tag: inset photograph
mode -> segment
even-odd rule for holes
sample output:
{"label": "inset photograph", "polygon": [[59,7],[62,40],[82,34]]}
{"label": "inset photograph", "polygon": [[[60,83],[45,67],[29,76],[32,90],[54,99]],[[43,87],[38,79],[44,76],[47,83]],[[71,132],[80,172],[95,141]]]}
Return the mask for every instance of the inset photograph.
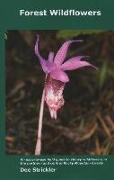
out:
{"label": "inset photograph", "polygon": [[8,30],[5,34],[5,38],[6,88],[6,126],[5,149],[7,155],[89,155],[105,155],[114,154],[114,31],[94,30],[79,30],[75,29],[73,30]]}

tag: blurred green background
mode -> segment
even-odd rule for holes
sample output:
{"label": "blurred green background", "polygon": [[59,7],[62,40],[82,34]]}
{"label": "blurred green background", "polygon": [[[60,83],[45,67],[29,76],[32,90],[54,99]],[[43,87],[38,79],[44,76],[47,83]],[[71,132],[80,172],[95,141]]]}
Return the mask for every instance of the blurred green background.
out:
{"label": "blurred green background", "polygon": [[43,145],[42,150],[42,154],[64,154],[97,155],[114,154],[114,31],[90,30],[54,30],[20,31],[15,31],[11,30],[6,32],[5,36],[6,48],[6,108],[7,112],[6,117],[6,153],[11,154],[34,154],[35,145],[37,136],[37,122],[41,97],[43,88],[45,75],[41,69],[39,61],[34,52],[34,47],[36,40],[36,34],[40,34],[40,53],[46,58],[50,50],[56,52],[65,40],[70,39],[80,39],[84,42],[74,44],[69,48],[68,57],[75,56],[73,55],[89,56],[88,61],[98,67],[97,71],[90,68],[85,68],[70,72],[68,72],[70,79],[70,83],[67,84],[64,91],[65,104],[58,114],[58,120],[51,120],[46,104],[44,113],[42,139]]}

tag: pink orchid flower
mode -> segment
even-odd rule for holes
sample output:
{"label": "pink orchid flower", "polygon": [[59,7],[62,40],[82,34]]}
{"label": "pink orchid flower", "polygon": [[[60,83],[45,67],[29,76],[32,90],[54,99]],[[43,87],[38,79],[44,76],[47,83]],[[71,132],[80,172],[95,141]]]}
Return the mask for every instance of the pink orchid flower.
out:
{"label": "pink orchid flower", "polygon": [[69,78],[66,72],[67,71],[71,70],[75,70],[86,66],[90,66],[96,69],[97,68],[85,60],[81,60],[85,57],[83,56],[79,56],[73,57],[65,61],[67,54],[68,49],[71,44],[71,43],[79,41],[80,40],[69,40],[63,43],[63,44],[56,54],[55,56],[54,53],[55,52],[50,52],[47,60],[42,57],[39,52],[39,36],[38,34],[37,39],[35,46],[35,53],[37,57],[38,57],[42,68],[46,75],[45,88],[44,86],[45,92],[45,100],[50,112],[51,118],[57,119],[57,112],[64,104],[63,91],[66,83],[69,82]]}

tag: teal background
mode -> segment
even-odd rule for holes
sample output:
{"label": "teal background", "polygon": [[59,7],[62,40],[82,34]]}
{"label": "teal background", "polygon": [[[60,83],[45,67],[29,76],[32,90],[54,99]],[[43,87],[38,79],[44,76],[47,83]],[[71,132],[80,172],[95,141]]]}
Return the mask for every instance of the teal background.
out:
{"label": "teal background", "polygon": [[[109,30],[114,28],[114,4],[113,0],[85,0],[87,1],[81,0],[69,0],[71,1],[63,0],[59,1],[45,0],[39,0],[41,1],[33,0],[27,0],[13,1],[15,0],[8,1],[4,0],[0,6],[0,179],[9,180],[15,180],[22,179],[20,180],[31,179],[41,179],[39,180],[48,179],[61,179],[70,180],[68,179],[77,180],[105,180],[109,179],[110,180],[114,179],[114,173],[113,169],[114,163],[114,157],[109,155],[108,159],[108,163],[102,166],[84,167],[68,168],[62,167],[54,174],[44,174],[46,175],[40,174],[20,174],[18,168],[19,159],[22,156],[11,156],[5,154],[5,146],[4,142],[5,132],[5,47],[4,34],[7,30],[12,29],[53,29],[105,29]],[[30,10],[41,9],[58,9],[61,8],[68,9],[91,10],[102,10],[102,16],[94,17],[19,17],[19,9],[26,9]]]}
{"label": "teal background", "polygon": [[[114,13],[113,9],[114,5],[113,0],[85,0],[72,0],[68,1],[62,0],[58,1],[48,0],[37,0],[31,1],[33,0],[16,1],[12,0],[8,2],[8,1],[4,0],[0,6],[0,20],[2,28],[7,29],[57,29],[86,28],[86,29],[91,28],[89,29],[96,28],[111,29],[114,27],[113,18]],[[60,8],[67,9],[90,10],[101,10],[102,12],[102,16],[84,17],[50,17],[52,16],[46,17],[23,17],[19,16],[19,10],[22,9],[34,10],[37,9],[62,9]]]}

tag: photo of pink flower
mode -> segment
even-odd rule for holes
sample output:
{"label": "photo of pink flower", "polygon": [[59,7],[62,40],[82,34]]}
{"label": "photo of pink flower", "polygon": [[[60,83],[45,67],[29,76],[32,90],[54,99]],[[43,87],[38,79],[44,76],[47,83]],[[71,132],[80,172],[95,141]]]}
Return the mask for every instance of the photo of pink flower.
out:
{"label": "photo of pink flower", "polygon": [[18,155],[79,155],[105,155],[114,153],[114,85],[114,70],[113,72],[114,63],[113,59],[114,55],[114,32],[94,29],[86,30],[80,30],[76,29],[66,30],[7,30],[5,38],[6,76],[6,135],[5,139],[6,143],[5,149],[7,154]]}

